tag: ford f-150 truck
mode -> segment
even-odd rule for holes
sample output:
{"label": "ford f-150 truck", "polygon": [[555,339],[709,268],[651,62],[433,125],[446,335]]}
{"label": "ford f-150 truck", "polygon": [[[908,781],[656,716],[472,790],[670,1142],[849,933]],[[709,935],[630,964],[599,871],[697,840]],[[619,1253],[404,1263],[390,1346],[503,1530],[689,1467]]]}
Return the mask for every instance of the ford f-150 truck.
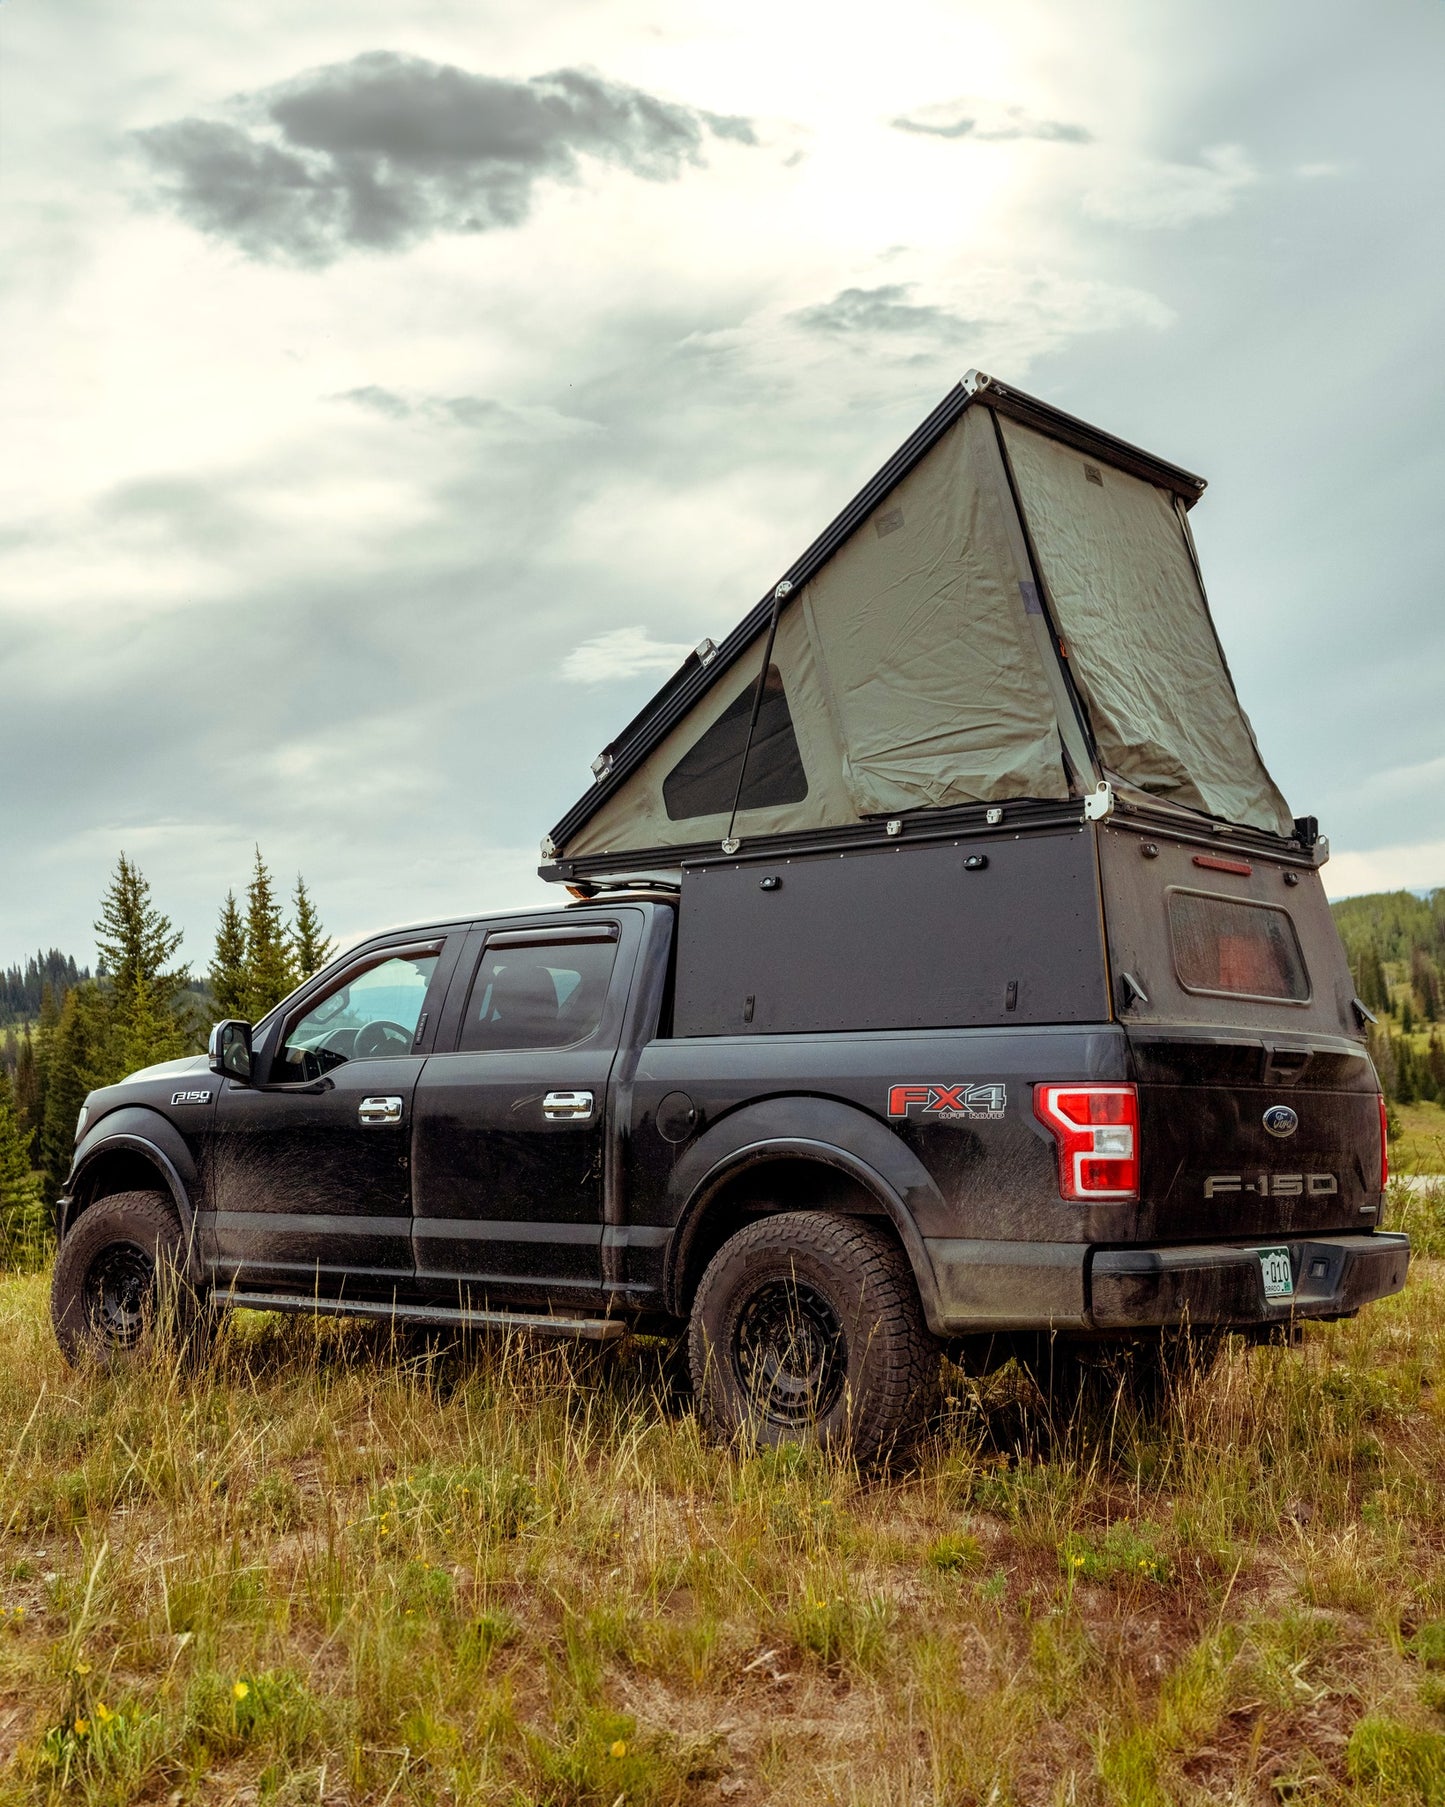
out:
{"label": "ford f-150 truck", "polygon": [[[595,767],[598,783],[544,843],[544,875],[571,889],[563,907],[445,921],[380,934],[335,960],[257,1024],[218,1024],[209,1055],[144,1071],[89,1097],[60,1211],[53,1319],[68,1353],[135,1346],[168,1272],[186,1312],[209,1302],[610,1339],[631,1328],[685,1335],[698,1407],[716,1430],[846,1441],[867,1458],[909,1439],[948,1348],[974,1363],[1080,1361],[1102,1347],[1155,1351],[1180,1327],[1270,1335],[1308,1318],[1339,1318],[1405,1284],[1409,1242],[1383,1227],[1384,1106],[1318,871],[1327,850],[1311,821],[1289,819],[1254,750],[1204,607],[1178,491],[1199,480],[978,377],[960,388],[721,648],[705,645]],[[1170,660],[1154,689],[1091,650],[1089,558],[1106,565],[1111,609],[1127,613],[1131,572],[1146,572],[1136,642],[1174,605]],[[859,651],[858,637],[880,590],[891,599],[888,631]],[[1048,485],[1077,478],[1064,510],[1047,506]],[[1011,590],[988,575],[1011,558],[1024,573]],[[1083,468],[1054,469],[1022,431]],[[1088,534],[1057,525],[1108,505]],[[972,499],[927,543],[961,487]],[[928,606],[910,610],[911,572]]]}

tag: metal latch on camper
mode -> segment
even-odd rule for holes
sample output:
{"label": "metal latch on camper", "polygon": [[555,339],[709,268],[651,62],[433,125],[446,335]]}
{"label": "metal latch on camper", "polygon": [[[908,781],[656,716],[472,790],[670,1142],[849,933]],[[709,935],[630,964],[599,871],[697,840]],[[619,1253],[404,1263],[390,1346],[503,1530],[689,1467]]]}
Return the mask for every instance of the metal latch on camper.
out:
{"label": "metal latch on camper", "polygon": [[547,1093],[543,1100],[543,1116],[550,1121],[585,1121],[592,1116],[594,1105],[594,1096],[591,1091],[581,1090],[577,1091],[555,1091]]}
{"label": "metal latch on camper", "polygon": [[1114,809],[1115,799],[1111,784],[1106,780],[1100,782],[1096,789],[1086,795],[1084,799],[1084,820],[1101,820],[1107,818]]}

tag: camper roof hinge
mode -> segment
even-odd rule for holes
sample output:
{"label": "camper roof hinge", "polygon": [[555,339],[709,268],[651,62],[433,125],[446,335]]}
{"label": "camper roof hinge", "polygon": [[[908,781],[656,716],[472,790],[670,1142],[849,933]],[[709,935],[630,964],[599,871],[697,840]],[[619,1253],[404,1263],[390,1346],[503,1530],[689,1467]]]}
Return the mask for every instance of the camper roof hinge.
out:
{"label": "camper roof hinge", "polygon": [[1115,802],[1115,797],[1111,784],[1105,779],[1091,792],[1086,794],[1084,800],[1084,820],[1089,821],[1103,820],[1113,813]]}
{"label": "camper roof hinge", "polygon": [[596,781],[600,782],[611,773],[613,765],[613,758],[610,752],[604,751],[591,763],[591,770]]}

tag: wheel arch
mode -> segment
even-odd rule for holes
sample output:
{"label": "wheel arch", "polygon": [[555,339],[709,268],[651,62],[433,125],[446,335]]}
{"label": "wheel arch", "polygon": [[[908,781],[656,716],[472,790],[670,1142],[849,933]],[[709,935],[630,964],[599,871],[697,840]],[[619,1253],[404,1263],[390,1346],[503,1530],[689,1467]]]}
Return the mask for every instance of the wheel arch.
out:
{"label": "wheel arch", "polygon": [[131,1190],[159,1190],[167,1193],[176,1209],[188,1247],[193,1244],[194,1216],[192,1189],[197,1182],[196,1167],[179,1133],[163,1117],[146,1109],[123,1110],[102,1120],[79,1145],[62,1201],[58,1230],[62,1240],[79,1217],[100,1198]]}
{"label": "wheel arch", "polygon": [[718,1123],[691,1146],[673,1174],[678,1213],[664,1276],[664,1296],[668,1312],[686,1317],[705,1265],[733,1232],[760,1216],[819,1209],[885,1220],[908,1258],[929,1328],[937,1333],[942,1322],[941,1303],[918,1217],[943,1203],[930,1177],[910,1151],[891,1132],[859,1109],[828,1098],[792,1097],[745,1109]]}

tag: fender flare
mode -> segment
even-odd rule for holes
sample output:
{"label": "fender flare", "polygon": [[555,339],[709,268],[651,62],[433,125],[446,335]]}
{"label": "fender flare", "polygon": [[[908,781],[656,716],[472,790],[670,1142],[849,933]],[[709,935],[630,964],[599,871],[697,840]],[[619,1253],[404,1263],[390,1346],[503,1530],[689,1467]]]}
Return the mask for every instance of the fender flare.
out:
{"label": "fender flare", "polygon": [[62,1199],[58,1232],[62,1241],[74,1218],[74,1201],[78,1190],[84,1187],[86,1175],[109,1154],[121,1150],[136,1153],[155,1167],[178,1212],[188,1254],[188,1267],[195,1266],[195,1214],[190,1189],[199,1182],[195,1164],[178,1131],[160,1113],[141,1107],[128,1107],[107,1115],[89,1131],[78,1146]]}
{"label": "fender flare", "polygon": [[683,1154],[668,1185],[676,1227],[668,1245],[663,1281],[666,1308],[681,1316],[683,1275],[692,1243],[718,1193],[744,1170],[782,1159],[803,1159],[836,1169],[863,1186],[889,1220],[906,1251],[930,1330],[943,1335],[943,1313],[935,1275],[925,1244],[925,1231],[948,1217],[942,1195],[921,1162],[894,1133],[858,1106],[814,1095],[771,1098],[744,1107],[711,1126]]}

